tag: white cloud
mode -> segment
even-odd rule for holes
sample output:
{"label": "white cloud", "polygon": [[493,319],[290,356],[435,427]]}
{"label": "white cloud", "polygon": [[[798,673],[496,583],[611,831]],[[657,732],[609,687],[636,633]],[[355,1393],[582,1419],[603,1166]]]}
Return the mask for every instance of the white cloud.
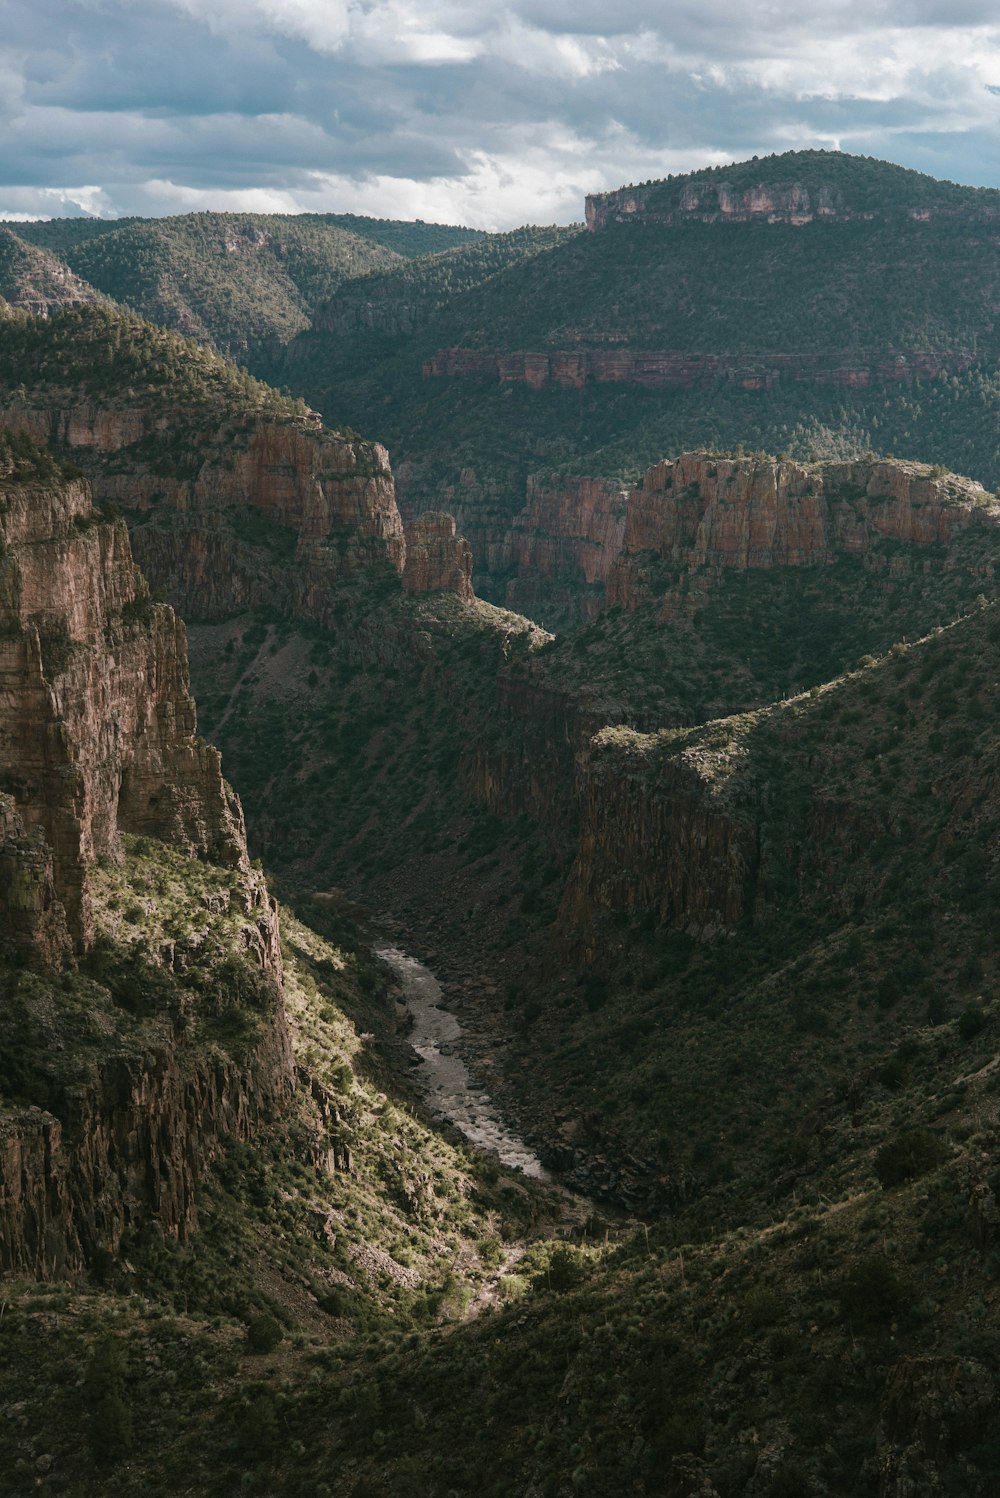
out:
{"label": "white cloud", "polygon": [[987,0],[832,0],[806,14],[797,0],[619,0],[364,0],[33,0],[32,7],[7,6],[0,48],[0,106],[5,148],[0,166],[0,212],[51,212],[50,202],[66,202],[68,211],[169,213],[185,206],[321,207],[461,220],[488,227],[580,217],[583,191],[794,146],[833,145],[894,159],[957,179],[999,183],[1000,25]]}

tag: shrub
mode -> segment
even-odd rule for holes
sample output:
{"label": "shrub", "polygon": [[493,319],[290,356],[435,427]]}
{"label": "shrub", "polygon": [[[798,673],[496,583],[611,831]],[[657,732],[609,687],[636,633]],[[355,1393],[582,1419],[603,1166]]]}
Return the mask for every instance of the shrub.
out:
{"label": "shrub", "polygon": [[85,1382],[85,1400],[89,1407],[89,1441],[95,1460],[110,1465],[123,1459],[131,1451],[133,1436],[132,1412],[126,1400],[126,1367],[122,1348],[113,1338],[107,1337],[95,1346]]}
{"label": "shrub", "polygon": [[979,1034],[984,1028],[986,1024],[986,1017],[982,1009],[975,1006],[970,1006],[963,1011],[957,1022],[957,1029],[961,1040],[968,1040]]}
{"label": "shrub", "polygon": [[262,1314],[252,1319],[247,1325],[247,1342],[252,1352],[259,1353],[268,1353],[274,1350],[283,1339],[283,1330],[275,1317],[269,1314]]}
{"label": "shrub", "polygon": [[907,1288],[887,1260],[877,1255],[858,1262],[849,1269],[840,1281],[838,1296],[841,1313],[846,1321],[864,1324],[876,1324],[892,1322],[906,1307],[911,1299]]}
{"label": "shrub", "polygon": [[875,1156],[875,1170],[881,1185],[885,1188],[900,1184],[923,1174],[941,1164],[948,1157],[948,1151],[942,1140],[929,1129],[919,1127],[901,1132],[881,1147]]}

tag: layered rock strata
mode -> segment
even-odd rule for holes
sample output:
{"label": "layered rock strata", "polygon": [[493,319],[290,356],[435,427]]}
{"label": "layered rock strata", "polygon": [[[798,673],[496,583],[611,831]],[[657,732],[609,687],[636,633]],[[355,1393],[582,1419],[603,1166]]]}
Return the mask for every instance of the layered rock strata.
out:
{"label": "layered rock strata", "polygon": [[405,527],[406,555],[402,578],[404,590],[411,593],[424,593],[442,590],[452,592],[465,602],[471,602],[474,597],[472,585],[472,553],[468,541],[456,535],[456,523],[452,515],[436,512],[426,512]]}
{"label": "layered rock strata", "polygon": [[975,206],[947,195],[948,184],[933,184],[938,191],[937,201],[920,201],[920,192],[914,191],[911,201],[895,200],[890,203],[852,202],[848,195],[832,184],[809,187],[799,181],[761,182],[744,189],[714,177],[672,184],[665,180],[586,196],[585,213],[587,228],[593,233],[617,224],[652,224],[671,226],[687,222],[788,224],[798,228],[814,222],[829,224],[863,222],[889,217],[925,223],[937,218],[956,219],[971,223],[991,223],[1000,218],[1000,194],[983,192]]}
{"label": "layered rock strata", "polygon": [[[0,1268],[51,1277],[77,1270],[100,1249],[114,1254],[126,1228],[154,1219],[165,1233],[182,1236],[195,1227],[197,1181],[220,1138],[247,1137],[260,1120],[274,1116],[292,1091],[289,1042],[280,992],[281,967],[276,908],[248,861],[241,806],[222,778],[218,752],[195,738],[195,707],[189,693],[184,629],[168,606],[154,603],[132,558],[124,521],[102,519],[94,510],[88,485],[77,481],[62,486],[8,485],[0,493],[0,903],[5,941],[22,962],[53,971],[87,949],[95,936],[91,884],[96,860],[120,858],[123,833],[145,834],[230,869],[245,913],[239,952],[263,971],[271,997],[252,1049],[240,1059],[187,1042],[184,1015],[162,1015],[128,1040],[119,1035],[87,1081],[64,1093],[56,1115],[41,1108],[0,1112]],[[55,1009],[48,1023],[53,1045],[61,1050],[63,1016]]]}
{"label": "layered rock strata", "polygon": [[[824,565],[845,554],[865,559],[883,542],[898,543],[913,550],[895,563],[904,573],[921,562],[920,551],[954,545],[963,534],[977,528],[995,533],[1000,523],[1000,508],[980,485],[916,465],[887,460],[810,464],[717,457],[704,453],[691,453],[652,466],[628,497],[623,546],[608,573],[607,604],[634,607],[649,594],[643,580],[649,557],[694,569],[798,567]],[[984,577],[993,573],[988,548],[980,559]]]}
{"label": "layered rock strata", "polygon": [[976,362],[975,354],[959,352],[943,353],[927,350],[889,351],[876,355],[771,353],[720,355],[678,351],[617,349],[586,349],[563,351],[501,352],[453,348],[440,350],[422,364],[423,378],[472,378],[526,385],[531,389],[566,388],[581,389],[588,384],[621,383],[648,389],[692,389],[723,380],[747,390],[771,390],[784,383],[862,389],[881,384],[908,383],[966,370]]}
{"label": "layered rock strata", "polygon": [[498,561],[501,572],[513,573],[506,585],[504,604],[529,616],[575,624],[593,616],[605,606],[607,586],[613,564],[624,544],[627,491],[612,480],[596,478],[568,478],[557,482],[538,478],[528,478],[525,509],[514,518]]}
{"label": "layered rock strata", "polygon": [[[183,411],[168,417],[152,407],[107,407],[89,402],[38,405],[29,400],[5,403],[1,418],[6,425],[85,463],[98,500],[121,508],[128,518],[134,554],[145,575],[190,620],[218,619],[255,608],[267,608],[329,627],[334,621],[332,595],[339,585],[374,571],[402,578],[407,550],[388,455],[383,446],[325,430],[317,417],[233,421],[220,416],[216,425],[188,431]],[[472,594],[457,575],[453,585],[462,597]],[[407,586],[415,590],[420,568],[411,568]]]}
{"label": "layered rock strata", "polygon": [[227,864],[246,866],[244,828],[238,802],[222,779],[218,752],[195,738],[195,709],[189,693],[184,629],[170,607],[151,603],[146,584],[133,561],[124,521],[102,521],[95,513],[87,484],[79,480],[59,488],[10,485],[0,495],[0,776],[26,829],[40,829],[51,852],[54,888],[66,911],[69,932],[78,948],[87,947],[92,933],[85,873],[100,856],[116,854],[120,832],[150,833]]}

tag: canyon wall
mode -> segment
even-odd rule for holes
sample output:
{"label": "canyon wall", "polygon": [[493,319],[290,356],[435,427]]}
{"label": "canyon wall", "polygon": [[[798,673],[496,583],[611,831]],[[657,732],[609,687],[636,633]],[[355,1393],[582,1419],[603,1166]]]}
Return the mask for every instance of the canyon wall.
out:
{"label": "canyon wall", "polygon": [[425,593],[443,590],[453,593],[467,603],[473,601],[472,574],[473,557],[468,541],[456,535],[456,521],[451,515],[437,512],[425,512],[405,527],[406,555],[402,576],[404,590],[410,593]]}
{"label": "canyon wall", "polygon": [[[0,401],[0,422],[83,463],[100,502],[118,506],[128,517],[134,554],[145,575],[191,620],[213,619],[264,607],[330,627],[333,592],[340,585],[375,569],[402,578],[407,550],[387,452],[381,445],[325,430],[317,417],[232,419],[223,413],[176,411],[168,415],[152,405],[115,407],[67,398],[65,404],[33,402],[31,398]],[[454,586],[465,597],[466,583],[456,578]]]}
{"label": "canyon wall", "polygon": [[218,752],[195,738],[195,709],[189,693],[184,629],[168,606],[151,604],[146,584],[133,562],[124,521],[102,521],[94,510],[88,485],[79,480],[61,487],[7,486],[0,495],[0,774],[26,829],[40,828],[51,851],[55,890],[66,911],[69,931],[77,947],[86,948],[92,935],[86,884],[86,868],[101,856],[115,854],[121,832],[149,833],[226,864],[246,864],[242,812],[222,778]]}
{"label": "canyon wall", "polygon": [[624,383],[647,389],[694,389],[723,379],[746,390],[770,390],[783,383],[861,389],[880,384],[907,383],[965,371],[977,361],[972,352],[937,352],[929,350],[890,351],[879,355],[770,353],[722,355],[675,351],[639,351],[625,348],[504,353],[453,348],[439,351],[422,363],[423,378],[473,378],[527,385],[530,389],[565,388],[580,389],[590,383]]}
{"label": "canyon wall", "polygon": [[[1000,523],[1000,508],[980,485],[914,464],[885,460],[808,464],[715,457],[705,453],[692,453],[652,466],[628,498],[623,546],[608,573],[607,604],[633,608],[650,596],[645,578],[650,557],[679,564],[689,569],[822,566],[845,554],[866,558],[880,542],[895,542],[915,550],[897,563],[904,569],[921,564],[920,549],[948,546],[974,527],[995,533]],[[989,553],[983,552],[982,575],[993,575]]]}
{"label": "canyon wall", "polygon": [[810,188],[799,182],[760,183],[742,190],[723,180],[695,179],[681,184],[659,181],[586,196],[585,213],[587,228],[593,233],[617,224],[654,224],[671,226],[687,222],[788,224],[799,227],[815,222],[832,223],[864,222],[889,217],[925,222],[938,218],[957,219],[972,223],[993,223],[1000,219],[1000,201],[992,192],[972,208],[968,202],[949,201],[942,195],[934,202],[900,200],[852,203],[848,195],[832,184]]}
{"label": "canyon wall", "polygon": [[[50,973],[63,969],[65,1014],[37,985],[22,992],[17,978],[1,1003],[43,1005],[37,1019],[55,1052],[72,1052],[85,1036],[108,1035],[87,1080],[64,1090],[54,1112],[42,1107],[0,1109],[0,1269],[53,1277],[79,1270],[99,1249],[114,1254],[126,1229],[155,1220],[167,1235],[183,1236],[196,1226],[196,1185],[207,1160],[225,1136],[247,1137],[257,1123],[278,1113],[293,1089],[290,1047],[280,990],[281,966],[276,907],[248,860],[240,802],[222,779],[218,751],[196,739],[183,627],[168,606],[154,603],[131,555],[124,521],[99,517],[84,481],[60,485],[8,484],[0,487],[0,902],[8,957]],[[94,941],[93,872],[98,859],[120,860],[123,833],[142,834],[230,870],[241,913],[238,952],[262,973],[270,998],[248,1053],[238,1058],[191,1040],[190,1015],[165,1011],[140,1024],[96,1006],[88,1019],[85,987],[76,998],[73,953],[84,954]]]}
{"label": "canyon wall", "polygon": [[493,559],[501,573],[513,574],[506,583],[504,604],[518,612],[571,626],[592,617],[606,606],[607,585],[616,557],[624,545],[627,490],[611,479],[568,477],[559,481],[532,477],[527,482],[526,506],[514,519]]}
{"label": "canyon wall", "polygon": [[732,931],[752,915],[758,859],[757,830],[752,819],[735,814],[702,771],[697,753],[662,756],[660,739],[623,729],[607,729],[596,735],[582,769],[579,789],[580,828],[576,859],[565,890],[559,918],[563,933],[593,954],[599,948],[599,916],[613,910],[654,915],[657,924],[683,929],[705,938]]}

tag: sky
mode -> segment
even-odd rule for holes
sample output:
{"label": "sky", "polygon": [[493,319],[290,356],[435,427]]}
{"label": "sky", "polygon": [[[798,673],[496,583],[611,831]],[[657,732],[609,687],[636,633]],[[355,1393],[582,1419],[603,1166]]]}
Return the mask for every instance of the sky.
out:
{"label": "sky", "polygon": [[819,147],[875,156],[964,183],[1000,186],[1000,27],[996,5],[968,0],[832,0],[807,8],[798,0],[680,0],[311,0],[0,0],[0,217],[160,215],[206,209],[275,212],[349,212],[496,228],[580,220],[585,193],[782,150]]}

